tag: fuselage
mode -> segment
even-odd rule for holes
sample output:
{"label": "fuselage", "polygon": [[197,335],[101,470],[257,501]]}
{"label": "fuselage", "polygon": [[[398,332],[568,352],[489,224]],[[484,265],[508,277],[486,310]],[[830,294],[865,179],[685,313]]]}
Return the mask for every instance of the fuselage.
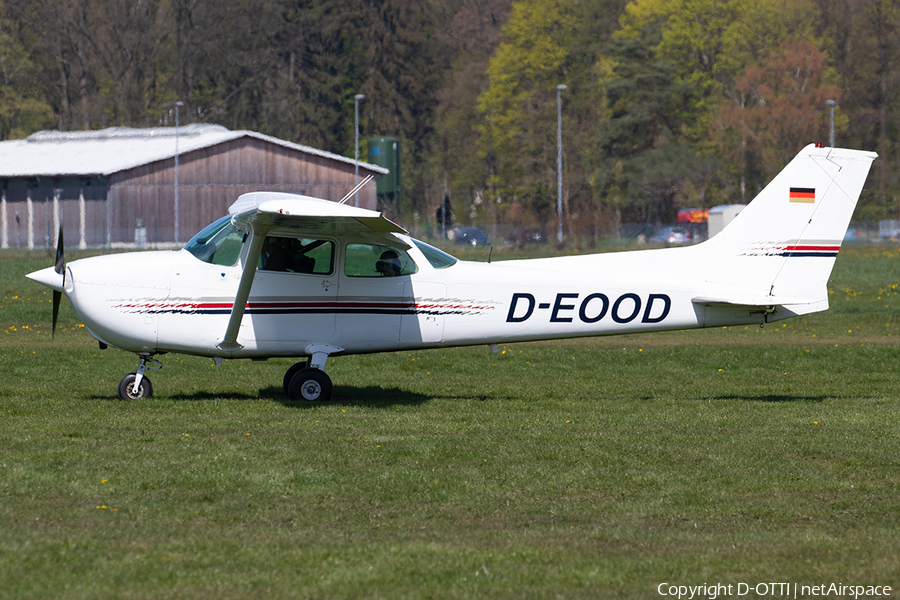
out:
{"label": "fuselage", "polygon": [[103,343],[129,351],[147,354],[176,352],[227,358],[255,358],[305,355],[310,344],[327,344],[344,354],[602,335],[761,322],[759,313],[734,309],[715,310],[692,303],[704,281],[692,275],[695,247],[488,263],[428,259],[427,246],[397,234],[395,247],[406,254],[406,274],[391,276],[359,275],[350,264],[358,245],[334,238],[329,265],[314,272],[271,271],[261,267],[256,273],[238,335],[238,347],[224,350],[221,346],[242,272],[241,258],[227,266],[204,260],[187,250],[130,253],[75,260],[68,265],[65,292],[76,313],[93,336]]}

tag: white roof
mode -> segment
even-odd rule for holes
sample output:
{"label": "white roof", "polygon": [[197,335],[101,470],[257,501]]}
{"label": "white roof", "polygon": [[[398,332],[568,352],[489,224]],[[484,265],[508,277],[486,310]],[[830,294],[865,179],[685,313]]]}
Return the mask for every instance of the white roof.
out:
{"label": "white roof", "polygon": [[748,205],[744,204],[730,204],[728,205],[718,205],[709,209],[709,212],[712,214],[725,213],[723,212],[737,210],[739,211],[744,209]]}
{"label": "white roof", "polygon": [[[177,142],[179,155],[245,137],[251,137],[287,148],[353,165],[353,159],[250,131],[231,131],[219,125],[193,124],[177,128],[162,128],[136,129],[125,127],[115,127],[102,130],[62,132],[58,131],[43,131],[35,133],[26,139],[0,142],[0,178],[42,176],[69,176],[108,175],[175,156]],[[387,174],[390,170],[360,161],[360,167],[375,173]]]}

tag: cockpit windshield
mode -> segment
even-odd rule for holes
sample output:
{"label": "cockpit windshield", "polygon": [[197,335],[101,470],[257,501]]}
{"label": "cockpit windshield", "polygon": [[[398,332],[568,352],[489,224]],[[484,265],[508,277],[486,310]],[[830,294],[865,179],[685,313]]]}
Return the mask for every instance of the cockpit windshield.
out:
{"label": "cockpit windshield", "polygon": [[186,244],[185,249],[201,261],[215,265],[228,266],[236,266],[248,233],[239,230],[232,225],[230,216],[226,216],[211,224],[196,235]]}

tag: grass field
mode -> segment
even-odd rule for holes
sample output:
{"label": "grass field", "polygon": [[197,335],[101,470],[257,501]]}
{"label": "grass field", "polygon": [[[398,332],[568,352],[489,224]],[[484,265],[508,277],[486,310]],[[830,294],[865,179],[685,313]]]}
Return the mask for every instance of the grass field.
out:
{"label": "grass field", "polygon": [[280,382],[288,360],[228,361],[218,369],[207,359],[166,354],[162,371],[151,372],[156,396],[132,403],[116,400],[115,384],[138,364],[133,354],[99,349],[64,302],[56,339],[50,341],[50,292],[23,278],[24,273],[53,263],[50,254],[0,253],[0,598],[74,599],[132,598],[655,598],[668,586],[784,582],[801,585],[889,585],[900,589],[900,252],[895,244],[845,247],[832,274],[830,311],[773,325],[504,346],[494,355],[485,347],[333,358],[328,365],[336,389],[328,405],[291,404],[283,398]]}

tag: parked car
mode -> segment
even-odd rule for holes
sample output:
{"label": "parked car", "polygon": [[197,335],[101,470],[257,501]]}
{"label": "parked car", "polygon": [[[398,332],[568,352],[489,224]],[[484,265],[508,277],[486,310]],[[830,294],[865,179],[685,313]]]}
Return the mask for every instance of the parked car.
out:
{"label": "parked car", "polygon": [[490,239],[482,229],[475,227],[462,227],[457,229],[454,239],[455,243],[460,244],[467,244],[473,246],[484,245],[488,245],[492,242]]}
{"label": "parked car", "polygon": [[538,243],[543,243],[545,240],[542,228],[530,228],[522,226],[517,226],[506,237],[507,243],[520,247],[525,244]]}
{"label": "parked car", "polygon": [[657,232],[649,241],[656,243],[677,244],[692,243],[691,234],[687,229],[681,227],[664,227]]}

